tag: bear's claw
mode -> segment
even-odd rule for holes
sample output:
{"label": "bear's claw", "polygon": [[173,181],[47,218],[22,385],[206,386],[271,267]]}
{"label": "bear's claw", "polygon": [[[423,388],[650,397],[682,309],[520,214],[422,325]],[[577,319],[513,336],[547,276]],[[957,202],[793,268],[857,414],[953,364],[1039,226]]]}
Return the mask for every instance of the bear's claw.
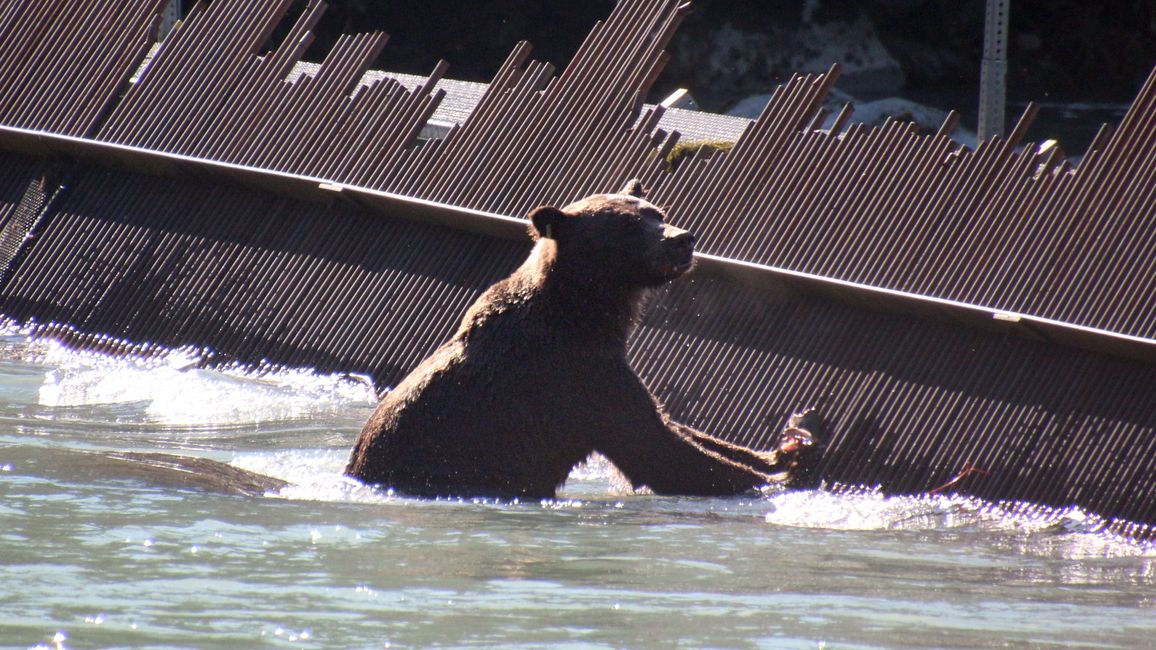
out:
{"label": "bear's claw", "polygon": [[824,445],[821,437],[825,429],[825,421],[815,408],[807,408],[790,416],[778,438],[776,449],[780,461],[787,469],[788,485],[792,487],[811,487],[815,482],[815,468]]}

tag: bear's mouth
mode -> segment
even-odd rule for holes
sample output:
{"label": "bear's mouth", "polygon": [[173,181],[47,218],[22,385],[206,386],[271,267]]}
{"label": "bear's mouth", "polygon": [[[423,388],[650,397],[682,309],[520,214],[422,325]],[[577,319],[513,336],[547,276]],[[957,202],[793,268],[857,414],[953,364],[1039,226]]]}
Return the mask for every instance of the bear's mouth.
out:
{"label": "bear's mouth", "polygon": [[683,232],[677,236],[666,240],[664,262],[662,270],[667,278],[674,278],[687,272],[694,266],[694,237],[689,233]]}
{"label": "bear's mouth", "polygon": [[673,278],[684,274],[690,270],[694,265],[695,261],[692,254],[688,254],[684,259],[671,260],[661,268],[662,274],[668,278]]}

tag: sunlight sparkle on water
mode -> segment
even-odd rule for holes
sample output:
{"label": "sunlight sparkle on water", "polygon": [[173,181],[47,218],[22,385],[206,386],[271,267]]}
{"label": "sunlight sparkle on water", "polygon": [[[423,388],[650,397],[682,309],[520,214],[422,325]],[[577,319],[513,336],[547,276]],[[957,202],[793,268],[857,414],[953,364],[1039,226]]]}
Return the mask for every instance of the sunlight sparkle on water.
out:
{"label": "sunlight sparkle on water", "polygon": [[[890,497],[870,490],[778,492],[734,498],[674,498],[634,492],[610,463],[598,456],[576,468],[556,499],[517,502],[488,499],[413,499],[365,486],[342,475],[350,447],[375,402],[371,390],[355,379],[293,371],[200,370],[188,352],[135,361],[79,353],[13,333],[0,334],[0,552],[11,587],[0,595],[0,638],[14,647],[52,650],[95,647],[540,647],[571,644],[594,647],[891,647],[907,637],[950,647],[1142,647],[1155,636],[1156,549],[1103,535],[1094,516],[1072,508],[1026,514],[963,497]],[[107,450],[201,455],[291,483],[267,498],[215,494],[133,478],[109,478],[92,459]]]}
{"label": "sunlight sparkle on water", "polygon": [[48,407],[76,407],[106,404],[135,405],[144,420],[175,426],[288,420],[322,416],[355,405],[368,408],[377,401],[373,388],[367,378],[351,375],[319,375],[307,370],[280,370],[273,372],[252,372],[244,370],[214,370],[197,367],[201,359],[195,351],[173,350],[148,359],[111,357],[94,353],[76,351],[49,340],[36,342],[24,355],[27,360],[48,368],[39,393],[39,404]]}

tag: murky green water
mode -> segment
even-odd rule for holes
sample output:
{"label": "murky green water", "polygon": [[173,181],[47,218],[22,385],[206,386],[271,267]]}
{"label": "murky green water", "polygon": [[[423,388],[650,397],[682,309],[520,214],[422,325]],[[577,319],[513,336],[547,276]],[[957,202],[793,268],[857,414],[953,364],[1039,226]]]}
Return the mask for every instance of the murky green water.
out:
{"label": "murky green water", "polygon": [[[575,474],[558,502],[512,504],[419,501],[378,494],[340,477],[348,448],[372,406],[368,388],[356,382],[284,373],[261,381],[189,368],[180,354],[152,362],[113,360],[70,352],[10,333],[0,343],[0,648],[47,648],[722,647],[814,648],[1003,647],[1156,648],[1156,551],[1080,531],[1080,512],[1034,521],[986,514],[969,501],[805,492],[739,499],[681,499],[615,494],[608,469],[598,464]],[[118,476],[86,452],[128,449],[202,455],[295,482],[281,495],[262,498],[223,496]]]}

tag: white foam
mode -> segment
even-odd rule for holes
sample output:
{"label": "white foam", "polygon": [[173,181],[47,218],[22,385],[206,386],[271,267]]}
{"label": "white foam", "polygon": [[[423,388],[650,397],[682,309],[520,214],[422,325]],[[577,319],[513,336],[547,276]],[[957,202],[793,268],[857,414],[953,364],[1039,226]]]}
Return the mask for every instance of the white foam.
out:
{"label": "white foam", "polygon": [[958,512],[966,504],[952,497],[889,497],[877,492],[839,493],[815,490],[811,491],[787,491],[772,495],[768,498],[771,508],[764,518],[769,523],[786,526],[848,530],[882,530],[924,526],[930,518],[937,519],[941,525],[950,525],[953,513]]}
{"label": "white foam", "polygon": [[[206,427],[210,433],[236,425],[284,420],[315,419],[332,428],[336,418],[361,423],[376,399],[368,380],[341,375],[318,375],[309,371],[283,370],[260,373],[199,368],[200,355],[190,350],[173,350],[147,359],[114,357],[73,350],[50,340],[30,340],[24,332],[0,329],[0,357],[21,361],[41,407],[54,408],[118,405],[115,414],[167,426]],[[748,512],[772,525],[840,530],[932,530],[957,528],[1052,533],[1044,542],[1054,554],[1079,556],[1136,550],[1137,545],[1121,544],[1103,531],[1104,519],[1077,509],[1016,508],[966,497],[941,495],[889,496],[872,490],[814,491],[770,491],[760,500],[756,498]],[[322,445],[326,448],[239,452],[231,463],[240,468],[286,480],[291,484],[276,496],[291,500],[384,503],[399,499],[390,493],[373,489],[343,475],[349,447],[325,437],[324,428],[304,439],[294,435],[286,446]],[[615,507],[635,495],[628,482],[608,460],[596,454],[572,471],[557,500],[545,503],[549,508],[579,504]],[[693,507],[727,507],[708,499]],[[1156,547],[1146,544],[1144,553],[1156,553]]]}
{"label": "white foam", "polygon": [[22,360],[45,367],[46,371],[38,396],[39,405],[50,407],[73,407],[103,405],[128,405],[145,421],[174,426],[193,426],[250,423],[309,418],[348,411],[350,407],[370,408],[377,398],[370,381],[363,377],[341,374],[321,375],[308,370],[284,370],[257,372],[234,369],[214,370],[197,367],[201,357],[193,350],[170,350],[149,358],[117,357],[73,350],[50,340],[31,343],[22,350]]}
{"label": "white foam", "polygon": [[1047,545],[1054,554],[1077,556],[1113,554],[1156,553],[1156,546],[1128,542],[1105,532],[1105,519],[1074,506],[1065,508],[1050,508],[1017,503],[992,503],[971,497],[956,495],[924,495],[890,496],[876,490],[858,489],[842,489],[837,491],[819,490],[779,492],[768,497],[770,509],[765,516],[766,523],[784,526],[841,530],[931,530],[966,529],[990,532],[1009,531],[1050,534],[1052,542],[1039,541],[1050,537],[1032,536],[1033,545]]}
{"label": "white foam", "polygon": [[395,500],[393,493],[374,489],[344,475],[343,471],[348,455],[348,450],[322,450],[294,450],[274,452],[255,452],[236,455],[230,464],[242,469],[284,480],[291,483],[274,496],[285,499],[308,501],[374,503]]}

